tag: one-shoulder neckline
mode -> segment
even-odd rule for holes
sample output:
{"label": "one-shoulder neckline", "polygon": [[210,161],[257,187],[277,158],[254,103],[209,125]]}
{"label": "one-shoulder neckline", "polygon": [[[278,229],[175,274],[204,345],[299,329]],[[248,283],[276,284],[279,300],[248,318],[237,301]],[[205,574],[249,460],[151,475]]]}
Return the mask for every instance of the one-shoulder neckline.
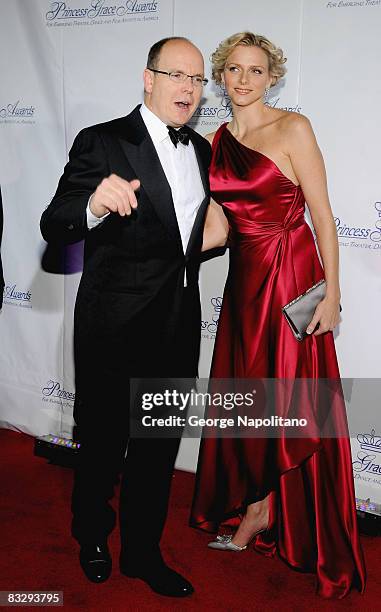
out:
{"label": "one-shoulder neckline", "polygon": [[227,132],[232,139],[242,147],[253,153],[258,155],[262,157],[271,162],[281,175],[293,185],[296,189],[301,188],[301,184],[296,184],[280,170],[279,166],[269,157],[265,154],[257,150],[247,146],[240,142],[231,132],[228,128],[228,121],[221,126],[224,127],[224,132]]}

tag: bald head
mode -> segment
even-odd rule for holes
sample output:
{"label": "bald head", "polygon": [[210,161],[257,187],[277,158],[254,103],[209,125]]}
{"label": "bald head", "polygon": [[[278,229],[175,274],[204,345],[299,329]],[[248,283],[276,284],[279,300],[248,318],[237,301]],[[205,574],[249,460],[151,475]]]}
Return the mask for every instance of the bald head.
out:
{"label": "bald head", "polygon": [[157,68],[161,51],[164,46],[170,43],[177,41],[182,41],[189,44],[193,47],[198,50],[192,42],[188,39],[184,37],[179,37],[176,36],[172,37],[167,37],[160,40],[153,44],[149,51],[147,59],[147,68]]}

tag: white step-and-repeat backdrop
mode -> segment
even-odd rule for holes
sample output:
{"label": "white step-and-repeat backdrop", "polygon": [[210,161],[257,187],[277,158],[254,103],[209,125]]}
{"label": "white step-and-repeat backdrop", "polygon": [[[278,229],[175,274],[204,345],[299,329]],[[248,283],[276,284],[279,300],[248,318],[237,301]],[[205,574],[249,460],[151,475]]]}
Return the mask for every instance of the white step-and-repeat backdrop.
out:
{"label": "white step-and-repeat backdrop", "polygon": [[[342,376],[361,379],[381,378],[379,313],[381,290],[381,222],[380,135],[381,82],[378,75],[381,57],[381,0],[334,1],[318,0],[207,0],[77,0],[59,1],[37,0],[0,0],[0,184],[3,192],[4,228],[2,252],[5,274],[4,306],[0,315],[0,423],[6,427],[37,435],[60,433],[70,437],[74,394],[72,349],[73,305],[81,271],[82,245],[74,245],[63,252],[47,248],[39,233],[39,217],[52,197],[75,135],[82,127],[127,114],[142,98],[142,73],[150,45],[158,39],[175,34],[190,37],[204,53],[208,78],[210,74],[209,56],[221,40],[232,33],[248,29],[265,35],[283,48],[288,59],[286,79],[271,91],[270,105],[306,114],[311,120],[326,161],[331,200],[340,243],[343,316],[336,338]],[[377,506],[381,503],[381,422],[378,406],[367,406],[352,442],[357,497]],[[203,264],[201,279],[203,310],[200,375],[207,377],[217,327],[227,263],[227,256]],[[229,102],[210,81],[192,124],[203,135],[231,118]],[[177,466],[194,471],[198,447],[197,440],[183,440]]]}

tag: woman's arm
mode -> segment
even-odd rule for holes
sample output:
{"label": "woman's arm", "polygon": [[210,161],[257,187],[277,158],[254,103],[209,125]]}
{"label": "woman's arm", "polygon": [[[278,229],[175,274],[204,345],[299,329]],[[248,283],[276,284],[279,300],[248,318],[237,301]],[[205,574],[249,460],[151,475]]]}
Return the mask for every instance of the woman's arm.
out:
{"label": "woman's arm", "polygon": [[210,203],[207,210],[204,228],[203,237],[202,252],[215,248],[225,246],[228,237],[229,225],[221,207],[215,201],[211,199]]}
{"label": "woman's arm", "polygon": [[316,234],[319,250],[323,264],[327,289],[326,296],[317,307],[314,315],[307,329],[307,333],[312,333],[318,323],[320,324],[314,335],[319,335],[333,329],[339,323],[339,306],[340,298],[339,275],[339,250],[336,227],[329,201],[325,168],[323,158],[310,123],[308,119],[301,115],[293,115],[289,123],[287,134],[288,151],[294,171],[300,183],[309,209]]}

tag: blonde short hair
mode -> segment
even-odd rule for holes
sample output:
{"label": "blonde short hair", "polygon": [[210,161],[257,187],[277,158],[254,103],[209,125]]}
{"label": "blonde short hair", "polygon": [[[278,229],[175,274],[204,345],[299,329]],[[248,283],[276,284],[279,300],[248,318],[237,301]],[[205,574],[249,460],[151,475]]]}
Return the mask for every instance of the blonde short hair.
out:
{"label": "blonde short hair", "polygon": [[241,32],[232,35],[221,42],[211,57],[212,67],[212,77],[217,84],[221,84],[222,80],[221,75],[225,67],[228,57],[236,47],[240,45],[245,46],[255,46],[261,48],[267,54],[269,66],[269,71],[273,79],[270,87],[274,86],[285,74],[286,70],[284,63],[288,60],[283,55],[283,51],[265,37],[261,35],[250,32]]}

